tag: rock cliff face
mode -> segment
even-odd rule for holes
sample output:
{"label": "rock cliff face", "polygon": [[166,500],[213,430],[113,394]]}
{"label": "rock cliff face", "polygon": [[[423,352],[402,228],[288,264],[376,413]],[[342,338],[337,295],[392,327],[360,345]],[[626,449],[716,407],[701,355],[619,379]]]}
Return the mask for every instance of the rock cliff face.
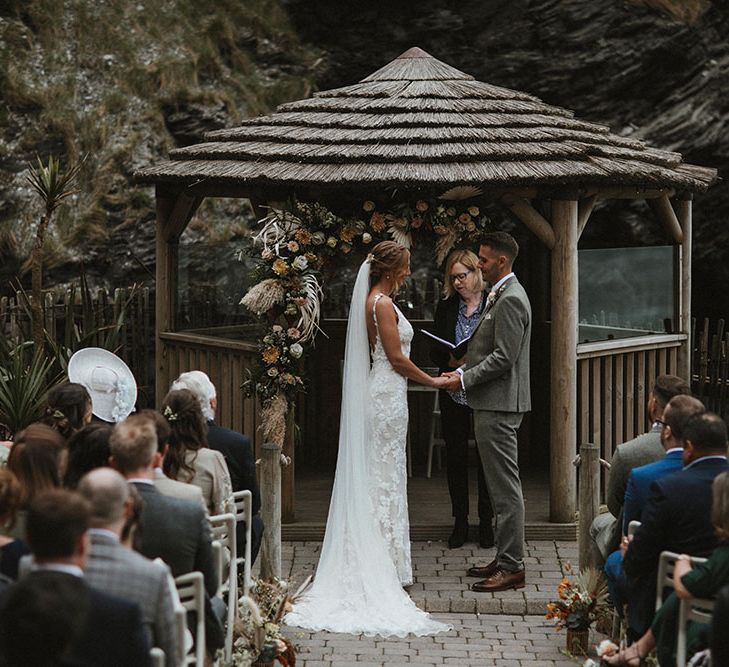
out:
{"label": "rock cliff face", "polygon": [[[40,0],[10,0],[0,5],[0,272],[0,291],[21,270],[40,209],[25,181],[24,168],[37,155],[87,156],[77,197],[58,212],[48,249],[46,285],[70,279],[83,261],[92,278],[115,285],[150,281],[154,260],[152,191],[130,186],[130,174],[140,166],[165,156],[171,147],[200,141],[205,130],[234,125],[239,119],[272,110],[278,103],[307,96],[313,87],[324,89],[353,83],[414,45],[484,81],[536,94],[549,103],[573,109],[578,117],[607,124],[615,131],[682,153],[688,161],[718,168],[725,180],[695,200],[694,307],[698,316],[729,316],[728,298],[712,294],[711,288],[729,284],[729,75],[729,13],[702,0],[626,2],[615,0],[486,0],[398,2],[379,0],[222,0],[211,5],[185,0],[170,2],[103,3],[81,0],[71,5]],[[587,248],[609,242],[631,244],[657,233],[641,206],[609,206],[597,209],[582,241]],[[239,202],[207,201],[190,233],[200,239],[228,239],[244,232],[247,214]],[[685,13],[681,19],[670,12],[678,6]]]}
{"label": "rock cliff face", "polygon": [[[694,311],[698,316],[729,317],[729,300],[721,288],[729,282],[729,57],[729,12],[718,3],[655,1],[646,3],[580,0],[475,0],[457,3],[422,0],[416,4],[375,0],[362,9],[360,2],[335,0],[289,0],[286,4],[301,38],[326,50],[326,68],[315,81],[323,90],[355,82],[414,45],[483,81],[535,94],[549,103],[575,110],[577,117],[607,125],[620,134],[640,138],[660,148],[679,151],[687,161],[718,168],[724,180],[694,201]],[[655,236],[656,229],[645,206],[609,206],[598,207],[583,236],[582,247],[593,247],[602,243],[631,245]],[[679,18],[669,10],[681,10]]]}

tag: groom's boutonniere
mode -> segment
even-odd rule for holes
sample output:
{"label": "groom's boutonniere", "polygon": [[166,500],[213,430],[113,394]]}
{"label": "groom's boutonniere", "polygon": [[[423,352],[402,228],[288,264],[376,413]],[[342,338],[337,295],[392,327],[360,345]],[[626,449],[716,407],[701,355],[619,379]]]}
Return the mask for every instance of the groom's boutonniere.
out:
{"label": "groom's boutonniere", "polygon": [[499,287],[497,291],[491,290],[487,296],[487,300],[486,305],[488,309],[492,308],[495,303],[503,293],[507,286],[506,282]]}

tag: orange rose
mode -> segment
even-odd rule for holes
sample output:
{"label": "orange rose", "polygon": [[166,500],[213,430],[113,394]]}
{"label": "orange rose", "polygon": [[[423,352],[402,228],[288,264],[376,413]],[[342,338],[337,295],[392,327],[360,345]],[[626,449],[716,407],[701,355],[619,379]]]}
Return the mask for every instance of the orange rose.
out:
{"label": "orange rose", "polygon": [[279,357],[279,349],[276,347],[269,347],[264,349],[262,353],[262,357],[265,363],[270,364],[276,363]]}

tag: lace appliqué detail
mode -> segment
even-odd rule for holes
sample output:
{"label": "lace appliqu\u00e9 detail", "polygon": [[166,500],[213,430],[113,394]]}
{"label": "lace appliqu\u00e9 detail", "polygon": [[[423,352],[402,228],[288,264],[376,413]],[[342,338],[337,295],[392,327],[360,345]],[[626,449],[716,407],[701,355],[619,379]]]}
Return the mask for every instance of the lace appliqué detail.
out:
{"label": "lace appliqu\u00e9 detail", "polygon": [[[412,584],[412,572],[407,495],[406,444],[408,425],[407,379],[395,371],[387,358],[377,329],[376,342],[372,357],[368,391],[371,440],[369,465],[370,493],[372,505],[402,585]],[[396,306],[394,306],[398,319],[398,330],[403,354],[409,357],[413,331],[412,326]],[[381,295],[376,295],[375,306]]]}

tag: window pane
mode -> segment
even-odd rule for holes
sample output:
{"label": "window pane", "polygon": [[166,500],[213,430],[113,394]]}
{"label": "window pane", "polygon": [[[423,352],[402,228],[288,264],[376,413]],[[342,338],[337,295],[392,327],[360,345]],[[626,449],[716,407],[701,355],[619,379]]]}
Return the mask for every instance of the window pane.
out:
{"label": "window pane", "polygon": [[674,248],[669,246],[581,250],[578,252],[579,272],[579,342],[617,339],[659,333],[669,333],[673,330],[674,312]]}

